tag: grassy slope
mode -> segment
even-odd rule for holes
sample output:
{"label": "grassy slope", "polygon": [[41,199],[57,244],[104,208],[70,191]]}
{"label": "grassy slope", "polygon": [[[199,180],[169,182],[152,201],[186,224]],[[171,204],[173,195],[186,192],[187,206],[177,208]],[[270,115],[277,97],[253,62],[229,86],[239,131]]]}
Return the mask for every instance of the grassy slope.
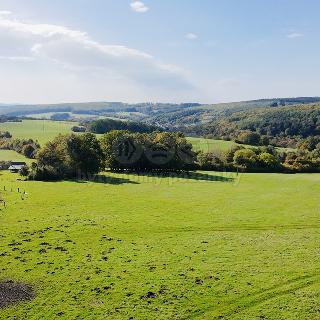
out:
{"label": "grassy slope", "polygon": [[[62,122],[46,120],[24,120],[26,121],[14,123],[16,122],[2,123],[0,125],[0,131],[10,131],[14,138],[30,138],[38,140],[42,144],[52,139],[60,133],[71,133],[71,128],[76,123],[72,122]],[[235,142],[229,141],[207,139],[197,138],[188,138],[190,142],[194,145],[195,150],[209,151],[214,150],[219,150],[226,151],[236,144]]]}
{"label": "grassy slope", "polygon": [[201,151],[208,152],[216,150],[227,151],[231,149],[232,147],[237,145],[235,142],[231,141],[218,140],[199,138],[189,137],[187,140],[191,142],[193,146],[195,151]]}
{"label": "grassy slope", "polygon": [[[41,145],[54,138],[60,133],[64,134],[71,133],[71,129],[75,124],[75,122],[42,120],[26,120],[21,122],[17,122],[0,123],[0,131],[10,131],[14,138],[18,138],[22,139],[31,138],[39,141]],[[217,140],[200,138],[189,137],[188,139],[193,145],[195,151],[202,151],[206,152],[215,151],[220,151],[224,152],[230,150],[234,146],[239,144],[232,141]],[[19,155],[12,158],[13,153],[9,154],[0,150],[0,160],[14,160],[19,161]],[[278,150],[287,151],[293,149],[278,148]],[[242,146],[252,148],[252,146],[246,145]]]}
{"label": "grassy slope", "polygon": [[32,161],[32,160],[27,158],[20,154],[14,151],[10,150],[0,150],[0,161],[23,161],[27,163],[31,163]]}
{"label": "grassy slope", "polygon": [[[216,151],[225,152],[231,149],[232,147],[237,146],[241,146],[247,148],[257,148],[256,146],[241,144],[239,144],[233,141],[216,140],[212,139],[197,138],[191,137],[187,137],[188,141],[191,142],[195,151],[200,151],[207,152]],[[290,148],[281,148],[277,147],[276,149],[280,152],[286,152],[293,151],[296,149]]]}
{"label": "grassy slope", "polygon": [[[22,122],[14,122],[0,123],[0,131],[9,131],[13,136],[13,138],[24,139],[32,138],[32,139],[40,141],[38,142],[42,145],[55,137],[60,133],[71,133],[71,127],[75,124],[72,122],[62,122],[29,120],[26,120]],[[33,160],[28,159],[14,151],[8,150],[0,150],[0,160],[11,161],[25,161],[30,164]]]}
{"label": "grassy slope", "polygon": [[53,139],[55,137],[60,133],[71,133],[71,128],[76,124],[73,122],[66,122],[62,121],[60,122],[56,121],[42,120],[26,120],[22,122],[14,122],[0,123],[0,131],[8,131],[12,134],[14,138],[24,139],[29,138],[36,140],[38,140],[41,145],[48,141]]}
{"label": "grassy slope", "polygon": [[[236,182],[206,181],[161,178],[138,179],[134,176],[116,176],[109,184],[65,182],[53,183],[31,182],[17,182],[13,174],[5,174],[0,177],[0,191],[6,184],[7,190],[20,188],[28,191],[28,199],[23,200],[17,192],[6,192],[7,209],[0,211],[0,279],[8,278],[33,283],[38,291],[35,301],[0,311],[0,319],[52,319],[59,315],[64,319],[75,319],[77,315],[82,319],[212,319],[219,317],[226,319],[319,319],[320,262],[319,249],[320,234],[319,205],[320,175],[245,174]],[[156,293],[156,298],[142,299],[150,291]]]}

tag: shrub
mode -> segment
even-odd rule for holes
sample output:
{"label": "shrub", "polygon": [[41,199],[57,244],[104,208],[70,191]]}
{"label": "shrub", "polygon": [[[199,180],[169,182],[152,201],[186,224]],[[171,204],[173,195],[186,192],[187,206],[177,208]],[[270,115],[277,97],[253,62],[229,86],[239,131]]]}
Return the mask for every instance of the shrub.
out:
{"label": "shrub", "polygon": [[30,171],[28,166],[26,165],[27,166],[23,166],[20,170],[19,172],[21,176],[26,177],[29,175]]}
{"label": "shrub", "polygon": [[236,142],[249,145],[260,145],[261,139],[261,137],[259,133],[248,131],[241,131],[236,141]]}
{"label": "shrub", "polygon": [[197,162],[201,170],[215,170],[220,171],[218,170],[223,170],[226,166],[222,159],[219,156],[212,152],[208,153],[200,152],[197,157]]}
{"label": "shrub", "polygon": [[279,163],[275,156],[269,153],[265,152],[264,152],[259,155],[259,161],[261,162],[262,166],[263,167],[271,169],[274,169],[278,167],[279,165]]}
{"label": "shrub", "polygon": [[243,149],[235,152],[233,159],[234,166],[243,169],[251,169],[256,167],[257,165],[258,160],[257,156],[254,151],[253,151],[250,149]]}
{"label": "shrub", "polygon": [[85,132],[86,131],[86,127],[82,126],[73,126],[71,130],[74,132]]}
{"label": "shrub", "polygon": [[12,134],[11,136],[10,132],[6,131],[2,132],[0,130],[0,139],[8,139],[12,138]]}
{"label": "shrub", "polygon": [[29,144],[22,146],[22,148],[21,153],[28,158],[30,158],[30,159],[35,157],[35,154],[37,150],[34,146],[35,145]]}

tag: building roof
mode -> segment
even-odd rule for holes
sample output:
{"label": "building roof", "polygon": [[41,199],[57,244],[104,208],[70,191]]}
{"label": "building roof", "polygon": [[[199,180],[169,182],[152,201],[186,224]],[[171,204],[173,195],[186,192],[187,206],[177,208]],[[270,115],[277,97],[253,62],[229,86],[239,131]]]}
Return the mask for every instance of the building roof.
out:
{"label": "building roof", "polygon": [[11,165],[9,168],[9,170],[20,170],[26,165]]}

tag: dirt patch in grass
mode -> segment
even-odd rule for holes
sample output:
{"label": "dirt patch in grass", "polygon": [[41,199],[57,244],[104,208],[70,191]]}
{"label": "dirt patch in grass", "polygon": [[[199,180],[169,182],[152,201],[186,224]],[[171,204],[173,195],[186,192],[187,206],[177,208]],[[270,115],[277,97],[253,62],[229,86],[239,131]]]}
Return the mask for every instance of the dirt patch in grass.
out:
{"label": "dirt patch in grass", "polygon": [[28,301],[33,299],[35,295],[33,288],[29,285],[21,283],[15,283],[14,281],[8,280],[6,281],[0,281],[0,309],[3,308],[25,301]]}

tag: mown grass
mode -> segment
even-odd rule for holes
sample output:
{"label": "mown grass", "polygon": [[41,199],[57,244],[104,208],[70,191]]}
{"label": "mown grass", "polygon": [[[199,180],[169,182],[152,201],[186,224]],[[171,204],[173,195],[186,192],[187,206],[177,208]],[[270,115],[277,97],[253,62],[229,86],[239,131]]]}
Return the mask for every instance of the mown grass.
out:
{"label": "mown grass", "polygon": [[[221,152],[225,152],[231,150],[234,146],[239,146],[247,148],[259,148],[256,146],[249,145],[243,144],[239,144],[233,141],[218,140],[201,138],[191,137],[186,138],[191,142],[195,151],[212,152],[212,151]],[[295,149],[291,148],[286,148],[276,147],[276,149],[280,152],[284,152],[295,151]]]}
{"label": "mown grass", "polygon": [[26,139],[30,138],[38,141],[42,145],[48,141],[53,139],[60,133],[64,134],[71,133],[71,128],[77,123],[73,122],[61,121],[39,120],[24,120],[21,122],[12,122],[0,123],[0,131],[9,131],[13,136],[13,138],[22,139]]}
{"label": "mown grass", "polygon": [[[0,279],[10,279],[33,284],[37,294],[35,300],[0,311],[0,319],[253,319],[318,319],[320,315],[320,256],[319,252],[320,234],[319,201],[320,175],[245,174],[240,176],[200,173],[195,177],[177,178],[110,174],[96,182],[75,182],[69,181],[52,183],[16,181],[16,175],[3,172],[0,178],[0,191],[6,185],[6,191],[2,193],[8,208],[0,210]],[[17,188],[28,193],[24,198]]]}
{"label": "mown grass", "polygon": [[188,141],[192,144],[195,151],[211,152],[212,151],[220,151],[224,152],[233,149],[231,148],[238,145],[238,144],[232,141],[217,140],[211,139],[188,137]]}
{"label": "mown grass", "polygon": [[32,161],[32,160],[27,158],[20,154],[12,150],[0,150],[0,161],[23,161],[27,163],[31,163]]}

